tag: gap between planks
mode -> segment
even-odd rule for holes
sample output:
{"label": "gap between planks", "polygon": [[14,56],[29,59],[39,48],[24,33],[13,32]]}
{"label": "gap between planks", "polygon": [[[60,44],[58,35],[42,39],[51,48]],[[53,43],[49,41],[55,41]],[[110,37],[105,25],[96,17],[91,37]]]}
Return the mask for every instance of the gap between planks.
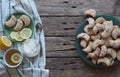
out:
{"label": "gap between planks", "polygon": [[[46,15],[40,14],[40,17],[77,17],[86,16],[84,15],[58,15],[60,14],[56,15]],[[107,14],[110,15],[117,17],[120,17],[120,15],[112,14]],[[101,12],[101,14],[102,14],[102,13]]]}

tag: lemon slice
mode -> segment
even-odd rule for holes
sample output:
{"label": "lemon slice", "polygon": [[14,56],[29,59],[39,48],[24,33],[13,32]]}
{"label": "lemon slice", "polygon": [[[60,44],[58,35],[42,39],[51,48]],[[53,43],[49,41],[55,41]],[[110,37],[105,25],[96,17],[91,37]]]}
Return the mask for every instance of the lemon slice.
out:
{"label": "lemon slice", "polygon": [[16,41],[23,41],[25,39],[21,38],[20,33],[21,32],[16,32],[14,37]]}
{"label": "lemon slice", "polygon": [[11,56],[11,60],[12,62],[17,64],[18,63],[21,61],[21,55],[19,53],[15,53]]}
{"label": "lemon slice", "polygon": [[20,37],[20,32],[18,32],[12,31],[14,32],[11,32],[10,36],[11,38],[16,40],[17,41],[23,41],[24,39]]}
{"label": "lemon slice", "polygon": [[30,38],[32,34],[32,30],[28,28],[25,28],[21,30],[20,33],[21,38],[26,39]]}
{"label": "lemon slice", "polygon": [[0,48],[3,50],[8,49],[12,44],[12,43],[8,38],[7,36],[2,36],[0,39]]}
{"label": "lemon slice", "polygon": [[16,35],[16,31],[15,33],[14,31],[10,33],[10,37],[13,39],[15,39]]}

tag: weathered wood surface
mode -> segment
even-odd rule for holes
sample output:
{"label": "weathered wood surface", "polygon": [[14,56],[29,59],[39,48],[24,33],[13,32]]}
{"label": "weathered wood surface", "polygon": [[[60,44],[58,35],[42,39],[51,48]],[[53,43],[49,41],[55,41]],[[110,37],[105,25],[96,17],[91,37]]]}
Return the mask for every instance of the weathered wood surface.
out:
{"label": "weathered wood surface", "polygon": [[[70,37],[71,36],[75,36],[76,29],[78,28],[85,19],[85,16],[80,16],[76,17],[42,17],[43,23],[45,26],[44,28],[46,37],[50,37],[50,36],[55,37],[59,37],[59,36],[61,37],[64,36],[62,37],[66,36],[64,37],[69,36]],[[120,20],[120,16],[114,16],[117,18]]]}
{"label": "weathered wood surface", "polygon": [[47,67],[50,71],[50,77],[119,77],[120,75],[120,68],[119,70],[120,64],[114,67],[106,69],[99,69],[88,66],[85,62],[83,62],[79,56],[75,47],[75,34],[76,30],[84,20],[85,19],[83,14],[85,10],[89,9],[90,8],[94,8],[97,12],[98,14],[103,13],[112,15],[119,19],[120,19],[120,0],[35,0],[36,5],[39,13],[41,17],[42,21],[44,25],[45,38],[46,42],[47,60],[47,64],[46,69]]}
{"label": "weathered wood surface", "polygon": [[44,15],[44,16],[48,16],[59,15],[57,16],[66,15],[70,16],[73,15],[77,16],[79,15],[83,15],[83,12],[88,9],[91,8],[93,8],[99,13],[115,14],[119,15],[120,13],[119,6],[120,0],[35,0],[38,10],[41,16]]}
{"label": "weathered wood surface", "polygon": [[46,37],[46,43],[47,57],[75,57],[76,56],[77,58],[78,54],[76,52],[75,44],[74,40],[71,40],[74,38],[68,37]]}
{"label": "weathered wood surface", "polygon": [[112,68],[108,68],[100,69],[92,67],[91,67],[86,64],[79,58],[48,58],[47,61],[47,68],[51,69],[50,70],[50,77],[118,77],[120,76],[119,72],[120,72],[119,66],[120,68],[120,64],[116,66],[115,66]]}

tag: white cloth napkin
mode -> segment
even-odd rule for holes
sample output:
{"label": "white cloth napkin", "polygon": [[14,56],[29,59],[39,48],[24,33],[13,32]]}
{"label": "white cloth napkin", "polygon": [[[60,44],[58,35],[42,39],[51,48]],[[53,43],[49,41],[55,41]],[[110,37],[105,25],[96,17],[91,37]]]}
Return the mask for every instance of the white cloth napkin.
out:
{"label": "white cloth napkin", "polygon": [[[39,34],[36,31],[35,27],[34,27],[35,31],[34,29],[35,32],[33,32],[34,34],[32,35],[32,39],[36,39],[37,41],[41,41],[42,47],[42,56],[39,55],[39,53],[36,57],[32,58],[24,57],[22,64],[19,67],[15,68],[10,68],[5,65],[2,59],[0,61],[0,77],[48,77],[49,75],[49,70],[47,69],[45,69],[46,63],[46,57],[45,44],[44,35],[44,31],[43,29],[40,36],[40,40],[38,39],[39,37],[38,38]],[[0,36],[4,35],[4,31],[3,29],[4,23],[6,19],[6,17],[14,13],[19,12],[17,13],[22,12],[27,14],[33,19],[34,23],[34,26],[38,23],[38,22],[42,24],[40,17],[38,13],[35,5],[34,0],[0,0],[0,26],[1,24],[0,29]],[[18,43],[16,44],[12,44],[14,45],[10,48],[16,48],[20,50],[22,53],[21,44],[23,43]],[[2,50],[1,49],[0,54],[4,54]]]}

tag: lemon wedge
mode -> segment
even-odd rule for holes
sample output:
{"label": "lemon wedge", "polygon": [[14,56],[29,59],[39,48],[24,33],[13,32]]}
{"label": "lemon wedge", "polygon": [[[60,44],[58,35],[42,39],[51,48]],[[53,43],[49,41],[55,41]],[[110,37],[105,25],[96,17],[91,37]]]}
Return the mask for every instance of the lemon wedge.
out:
{"label": "lemon wedge", "polygon": [[12,44],[12,43],[8,38],[7,36],[2,36],[0,39],[0,48],[3,50],[8,49]]}

